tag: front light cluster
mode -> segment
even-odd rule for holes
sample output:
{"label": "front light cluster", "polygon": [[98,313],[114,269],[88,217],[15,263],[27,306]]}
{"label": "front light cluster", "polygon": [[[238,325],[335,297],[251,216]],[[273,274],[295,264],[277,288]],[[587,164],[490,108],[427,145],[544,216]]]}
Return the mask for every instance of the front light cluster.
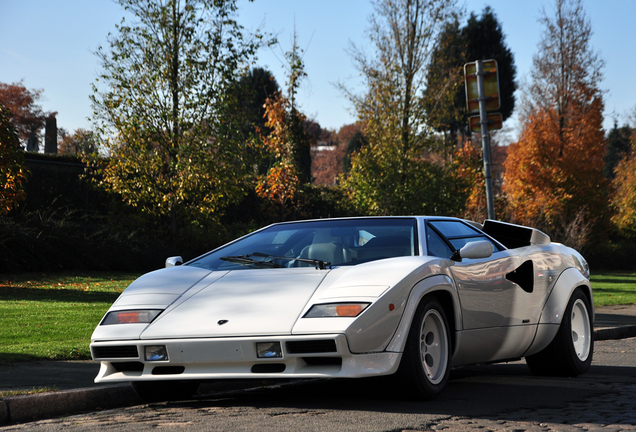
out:
{"label": "front light cluster", "polygon": [[146,361],[167,361],[169,360],[166,347],[165,345],[152,345],[150,346],[145,346],[144,351],[144,356]]}
{"label": "front light cluster", "polygon": [[583,273],[585,277],[589,280],[590,278],[590,268],[588,262],[583,258],[582,257],[583,265]]}
{"label": "front light cluster", "polygon": [[256,344],[257,358],[282,358],[282,350],[280,342],[260,342]]}
{"label": "front light cluster", "polygon": [[123,310],[121,311],[113,311],[108,313],[102,321],[101,325],[125,324],[138,323],[151,323],[163,310]]}
{"label": "front light cluster", "polygon": [[313,305],[309,311],[304,316],[304,318],[334,317],[356,317],[369,306],[370,303],[330,303],[326,304],[321,304]]}

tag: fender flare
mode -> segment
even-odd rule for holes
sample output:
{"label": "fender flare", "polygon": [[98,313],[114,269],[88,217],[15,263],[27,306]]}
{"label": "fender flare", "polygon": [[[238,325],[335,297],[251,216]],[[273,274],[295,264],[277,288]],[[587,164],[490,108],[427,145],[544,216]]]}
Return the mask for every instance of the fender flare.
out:
{"label": "fender flare", "polygon": [[461,311],[458,294],[450,277],[446,275],[435,275],[424,279],[415,284],[411,290],[402,317],[394,335],[384,351],[401,353],[405,350],[406,341],[413,319],[416,310],[424,296],[436,292],[443,292],[451,297],[453,305],[453,312],[454,316],[448,316],[449,320],[453,320],[455,324],[454,327],[457,333],[461,328]]}
{"label": "fender flare", "polygon": [[568,268],[560,274],[552,289],[542,310],[534,340],[523,356],[532,355],[542,350],[550,344],[556,335],[562,321],[564,312],[569,300],[575,289],[582,288],[589,301],[591,310],[589,311],[593,325],[594,319],[594,307],[593,296],[590,282],[577,268]]}

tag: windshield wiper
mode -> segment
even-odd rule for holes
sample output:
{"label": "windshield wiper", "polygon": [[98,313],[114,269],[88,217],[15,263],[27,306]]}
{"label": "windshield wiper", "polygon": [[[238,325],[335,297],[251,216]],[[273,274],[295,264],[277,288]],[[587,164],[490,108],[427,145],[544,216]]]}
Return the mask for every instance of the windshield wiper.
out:
{"label": "windshield wiper", "polygon": [[259,260],[252,258],[253,254],[251,255],[244,255],[232,256],[220,257],[220,259],[226,261],[242,265],[254,265],[258,267],[275,268],[282,268],[283,266],[272,261]]}
{"label": "windshield wiper", "polygon": [[279,256],[274,256],[263,253],[258,252],[254,252],[251,256],[255,256],[277,260],[297,261],[307,263],[314,265],[316,269],[320,269],[324,270],[328,267],[331,267],[331,263],[322,260],[306,258],[302,258]]}
{"label": "windshield wiper", "polygon": [[[255,253],[245,255],[221,257],[221,260],[227,261],[244,265],[262,265],[267,267],[280,268],[283,266],[272,261],[273,260],[277,260],[296,261],[308,263],[314,265],[318,269],[324,270],[328,267],[331,267],[331,263],[315,259],[302,258],[279,256],[274,256],[259,252],[253,252]],[[263,260],[258,260],[251,257],[265,258]]]}

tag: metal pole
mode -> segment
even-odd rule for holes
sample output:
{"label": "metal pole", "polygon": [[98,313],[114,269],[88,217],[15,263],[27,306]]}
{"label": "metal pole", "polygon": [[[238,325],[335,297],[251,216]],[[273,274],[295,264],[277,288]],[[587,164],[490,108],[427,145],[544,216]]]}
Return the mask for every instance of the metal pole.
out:
{"label": "metal pole", "polygon": [[482,139],[482,146],[486,191],[488,214],[488,219],[495,219],[493,191],[492,181],[490,144],[488,132],[488,126],[484,80],[483,66],[481,60],[477,60],[476,65],[478,80],[478,89],[479,103],[480,119]]}

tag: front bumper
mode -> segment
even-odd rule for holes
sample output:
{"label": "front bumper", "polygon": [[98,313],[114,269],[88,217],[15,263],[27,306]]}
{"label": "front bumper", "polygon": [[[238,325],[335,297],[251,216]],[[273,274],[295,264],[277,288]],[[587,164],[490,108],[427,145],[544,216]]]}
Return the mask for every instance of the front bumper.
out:
{"label": "front bumper", "polygon": [[[393,374],[397,369],[402,354],[388,352],[360,354],[352,354],[349,350],[345,335],[338,334],[307,336],[181,339],[92,342],[91,349],[93,360],[101,362],[100,371],[95,379],[95,383],[170,380],[246,379],[352,377],[362,377]],[[272,341],[281,342],[282,358],[256,358],[256,343]],[[144,352],[147,345],[165,345],[168,355],[168,361],[148,361],[144,359]]]}

